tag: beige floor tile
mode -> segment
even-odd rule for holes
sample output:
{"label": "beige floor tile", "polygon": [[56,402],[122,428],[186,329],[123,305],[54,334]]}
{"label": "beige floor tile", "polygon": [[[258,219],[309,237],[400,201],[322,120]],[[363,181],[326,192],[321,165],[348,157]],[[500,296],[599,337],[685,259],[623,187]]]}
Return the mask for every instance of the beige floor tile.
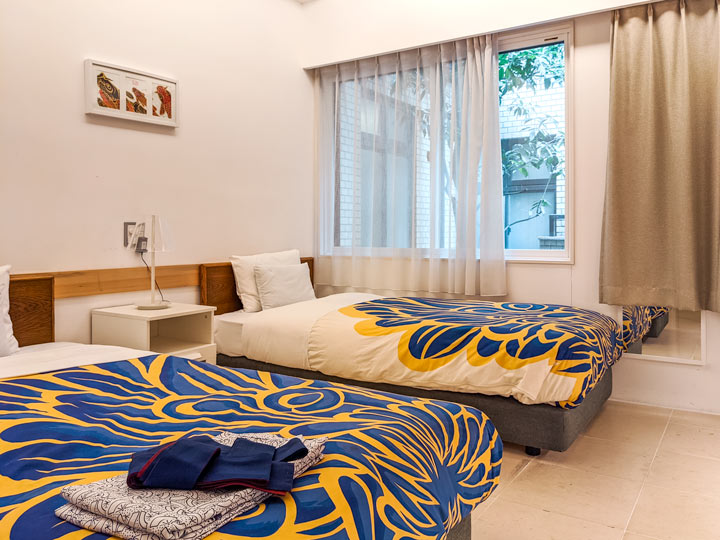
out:
{"label": "beige floor tile", "polygon": [[536,508],[507,501],[500,500],[493,507],[493,511],[472,522],[472,534],[473,540],[621,540],[623,536],[623,529],[614,528],[556,513],[546,511]]}
{"label": "beige floor tile", "polygon": [[530,458],[506,453],[504,453],[501,467],[501,471],[499,484],[498,488],[507,486],[523,469],[530,461]]}
{"label": "beige floor tile", "polygon": [[676,423],[680,423],[704,427],[720,429],[720,414],[710,414],[673,410],[671,418],[671,422]]}
{"label": "beige floor tile", "polygon": [[499,499],[529,505],[546,511],[555,512],[617,528],[624,528],[630,516],[634,503],[641,488],[642,483],[638,481],[631,481],[534,461],[505,489],[499,495]]}
{"label": "beige floor tile", "polygon": [[628,527],[628,531],[653,537],[659,540],[717,540],[720,532],[720,500],[652,485],[645,485]]}
{"label": "beige floor tile", "polygon": [[585,432],[588,436],[622,442],[640,447],[644,450],[655,450],[661,438],[672,409],[668,409],[616,402],[607,402],[601,412],[593,421]]}
{"label": "beige floor tile", "polygon": [[538,459],[543,462],[555,464],[629,480],[642,481],[648,473],[653,456],[653,452],[640,446],[603,439],[580,436],[566,452],[548,452]]}
{"label": "beige floor tile", "polygon": [[720,499],[720,460],[687,455],[666,451],[661,451],[654,460],[646,482],[658,486],[673,490],[692,492]]}
{"label": "beige floor tile", "polygon": [[658,539],[651,537],[643,535],[641,535],[633,533],[626,533],[624,537],[623,535],[623,540],[658,540]]}
{"label": "beige floor tile", "polygon": [[711,458],[720,459],[720,429],[703,427],[692,425],[682,424],[671,421],[660,447],[661,451],[666,451]]}

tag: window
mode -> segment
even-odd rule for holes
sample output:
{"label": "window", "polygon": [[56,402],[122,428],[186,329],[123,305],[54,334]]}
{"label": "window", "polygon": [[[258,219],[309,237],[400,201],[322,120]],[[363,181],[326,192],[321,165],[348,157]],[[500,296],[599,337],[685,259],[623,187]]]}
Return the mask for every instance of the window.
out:
{"label": "window", "polygon": [[[435,250],[434,256],[445,257],[443,250],[455,250],[459,223],[476,223],[458,216],[458,190],[454,179],[461,164],[458,141],[463,114],[463,79],[467,64],[461,56],[444,62],[444,56],[437,69],[426,66],[384,66],[381,60],[369,73],[332,79],[334,131],[333,209],[324,246],[339,254],[346,248]],[[570,194],[568,128],[568,60],[571,28],[564,27],[551,30],[508,34],[500,37],[498,59],[499,101],[505,250],[507,259],[533,259],[566,261],[570,259],[571,210],[567,202]]]}
{"label": "window", "polygon": [[547,31],[533,35],[513,34],[501,39],[499,58],[499,86],[501,147],[503,166],[504,225],[506,257],[512,259],[570,260],[570,224],[568,158],[569,154],[567,113],[569,88],[568,63],[570,28],[564,28],[559,32]]}

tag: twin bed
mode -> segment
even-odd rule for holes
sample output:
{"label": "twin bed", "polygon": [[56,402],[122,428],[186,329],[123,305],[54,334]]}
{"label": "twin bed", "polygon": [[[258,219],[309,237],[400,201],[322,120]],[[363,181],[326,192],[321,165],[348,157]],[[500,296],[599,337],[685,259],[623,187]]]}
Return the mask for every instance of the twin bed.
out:
{"label": "twin bed", "polygon": [[392,537],[470,539],[469,511],[489,496],[498,482],[503,444],[488,417],[476,409],[449,402],[379,392],[360,387],[244,369],[230,369],[198,362],[115,347],[54,343],[52,279],[11,280],[10,309],[14,333],[21,345],[33,345],[0,360],[0,537],[12,539],[106,538],[55,518],[54,510],[64,503],[58,492],[69,483],[87,483],[126,472],[131,454],[190,433],[215,433],[221,431],[270,432],[288,436],[329,437],[322,462],[299,478],[290,494],[273,499],[222,527],[210,538],[352,538],[366,540]]}
{"label": "twin bed", "polygon": [[[370,387],[396,393],[452,401],[479,408],[489,415],[504,440],[524,445],[529,454],[537,454],[542,449],[565,451],[596,414],[612,390],[612,366],[623,352],[616,321],[597,312],[557,305],[499,303],[421,298],[385,298],[359,293],[340,294],[252,313],[241,312],[231,263],[201,265],[201,302],[217,307],[216,330],[219,364]],[[301,260],[312,267],[312,258]]]}

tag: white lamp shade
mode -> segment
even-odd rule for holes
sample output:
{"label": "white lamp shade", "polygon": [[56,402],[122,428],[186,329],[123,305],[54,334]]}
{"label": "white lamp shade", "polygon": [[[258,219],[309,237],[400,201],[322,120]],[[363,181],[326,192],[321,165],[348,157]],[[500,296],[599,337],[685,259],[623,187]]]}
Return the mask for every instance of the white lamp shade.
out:
{"label": "white lamp shade", "polygon": [[169,307],[169,303],[162,301],[156,294],[157,285],[156,280],[156,253],[169,251],[171,248],[171,241],[168,227],[158,215],[153,215],[144,221],[136,224],[132,245],[137,243],[138,239],[144,236],[147,240],[145,247],[150,256],[150,262],[149,266],[150,274],[150,302],[147,304],[138,304],[137,309],[161,309]]}
{"label": "white lamp shade", "polygon": [[[168,252],[173,250],[173,245],[171,232],[166,220],[154,214],[149,220],[150,228],[148,239],[148,250],[154,252]],[[153,219],[154,221],[154,229],[153,226]]]}

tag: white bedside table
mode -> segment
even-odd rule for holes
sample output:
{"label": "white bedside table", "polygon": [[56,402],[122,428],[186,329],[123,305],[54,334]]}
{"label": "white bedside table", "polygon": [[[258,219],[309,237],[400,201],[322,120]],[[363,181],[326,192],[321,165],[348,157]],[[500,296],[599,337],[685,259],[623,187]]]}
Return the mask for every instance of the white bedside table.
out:
{"label": "white bedside table", "polygon": [[121,346],[205,361],[212,364],[216,364],[216,349],[213,332],[213,320],[215,307],[198,305],[173,303],[169,308],[158,310],[139,310],[133,305],[96,309],[92,310],[92,343],[97,344]]}

